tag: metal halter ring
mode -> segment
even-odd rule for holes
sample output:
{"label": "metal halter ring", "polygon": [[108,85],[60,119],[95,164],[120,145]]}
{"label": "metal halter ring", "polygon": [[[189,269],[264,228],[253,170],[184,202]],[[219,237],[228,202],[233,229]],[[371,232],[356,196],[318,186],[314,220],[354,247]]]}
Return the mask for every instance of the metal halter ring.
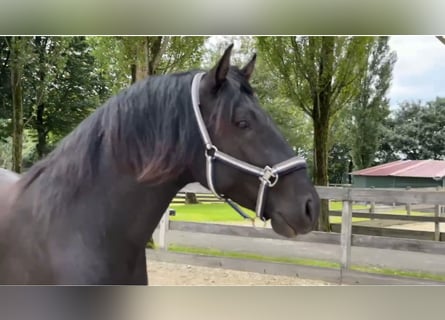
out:
{"label": "metal halter ring", "polygon": [[215,155],[218,150],[216,146],[210,144],[205,146],[207,147],[206,148],[205,153],[206,157],[211,159],[215,159]]}
{"label": "metal halter ring", "polygon": [[265,166],[263,173],[263,175],[259,177],[260,180],[266,182],[269,188],[275,186],[278,181],[279,177],[272,169],[271,167],[267,166]]}

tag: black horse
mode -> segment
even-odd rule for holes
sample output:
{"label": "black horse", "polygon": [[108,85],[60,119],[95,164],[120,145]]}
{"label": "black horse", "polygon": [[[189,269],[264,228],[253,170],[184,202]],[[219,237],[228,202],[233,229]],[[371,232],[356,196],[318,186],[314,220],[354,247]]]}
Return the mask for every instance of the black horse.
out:
{"label": "black horse", "polygon": [[[197,71],[150,77],[136,83],[105,103],[68,135],[52,153],[36,164],[17,181],[13,176],[7,191],[0,194],[0,276],[0,284],[147,284],[145,246],[173,197],[186,184],[197,181],[207,187],[206,160],[213,157],[210,151],[220,150],[233,157],[259,167],[276,164],[294,156],[293,151],[260,106],[249,82],[255,63],[255,57],[242,69],[230,65],[231,45],[216,65],[204,75],[198,84],[199,109],[214,146],[205,146],[193,108],[191,89]],[[307,175],[305,165],[283,176],[270,174],[275,181],[262,179],[273,186],[265,196],[262,217],[270,219],[274,230],[281,235],[290,237],[311,231],[318,216],[319,198]],[[214,187],[218,193],[254,210],[260,182],[256,176],[220,161],[214,161],[213,174]]]}

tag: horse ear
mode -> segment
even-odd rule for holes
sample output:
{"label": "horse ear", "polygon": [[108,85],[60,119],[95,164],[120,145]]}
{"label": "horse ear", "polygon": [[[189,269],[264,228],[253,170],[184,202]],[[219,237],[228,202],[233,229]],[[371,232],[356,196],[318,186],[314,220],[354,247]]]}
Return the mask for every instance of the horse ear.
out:
{"label": "horse ear", "polygon": [[232,43],[225,51],[223,55],[216,65],[213,68],[210,72],[211,79],[213,80],[213,85],[215,89],[219,88],[226,79],[229,70],[231,53],[233,47]]}
{"label": "horse ear", "polygon": [[241,71],[246,79],[248,82],[255,68],[256,58],[256,52],[252,57],[250,61],[241,69]]}

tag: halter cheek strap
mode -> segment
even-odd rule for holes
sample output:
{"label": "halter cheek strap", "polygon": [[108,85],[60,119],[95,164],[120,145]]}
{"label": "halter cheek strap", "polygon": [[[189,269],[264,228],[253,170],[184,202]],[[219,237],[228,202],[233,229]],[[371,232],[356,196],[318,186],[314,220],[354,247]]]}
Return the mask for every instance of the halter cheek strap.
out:
{"label": "halter cheek strap", "polygon": [[199,93],[199,87],[201,79],[205,73],[199,73],[194,76],[191,88],[191,96],[194,113],[198,124],[199,130],[205,146],[206,168],[206,177],[209,188],[218,198],[223,199],[236,211],[244,218],[251,219],[248,215],[242,211],[238,205],[226,196],[217,192],[215,187],[213,175],[213,163],[217,160],[227,165],[244,172],[258,177],[260,181],[255,211],[257,217],[264,221],[266,220],[263,214],[266,195],[268,188],[272,188],[277,184],[279,177],[300,169],[306,168],[306,161],[298,157],[293,157],[277,164],[272,167],[268,166],[262,168],[238,159],[218,150],[211,140],[209,135],[200,110]]}

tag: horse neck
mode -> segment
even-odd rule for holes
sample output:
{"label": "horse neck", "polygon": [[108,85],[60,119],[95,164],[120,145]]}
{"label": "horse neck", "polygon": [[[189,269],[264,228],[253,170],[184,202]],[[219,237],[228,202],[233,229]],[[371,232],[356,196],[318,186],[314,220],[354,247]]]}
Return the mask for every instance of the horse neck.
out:
{"label": "horse neck", "polygon": [[[165,211],[168,207],[172,199],[183,186],[179,179],[174,179],[159,185],[147,185],[143,183],[138,183],[131,179],[123,177],[116,177],[116,181],[121,180],[119,183],[115,182],[113,187],[110,183],[107,192],[106,209],[101,212],[110,223],[106,226],[112,235],[120,234],[126,238],[126,240],[136,244],[145,244],[155,229]],[[95,197],[90,197],[92,203]]]}
{"label": "horse neck", "polygon": [[[130,247],[142,247],[146,244],[172,199],[182,186],[182,181],[177,177],[163,184],[150,186],[136,181],[134,176],[123,174],[109,168],[102,170],[89,182],[72,181],[73,184],[66,184],[66,178],[61,176],[49,177],[44,174],[35,179],[31,185],[20,193],[16,209],[27,215],[29,220],[35,219],[36,224],[45,224],[28,231],[37,233],[32,237],[36,237],[41,233],[42,238],[50,234],[54,237],[62,236],[69,240],[79,234],[96,243],[103,243],[107,246],[115,246],[125,250]],[[19,223],[21,215],[15,215]],[[112,251],[118,253],[117,249]]]}

